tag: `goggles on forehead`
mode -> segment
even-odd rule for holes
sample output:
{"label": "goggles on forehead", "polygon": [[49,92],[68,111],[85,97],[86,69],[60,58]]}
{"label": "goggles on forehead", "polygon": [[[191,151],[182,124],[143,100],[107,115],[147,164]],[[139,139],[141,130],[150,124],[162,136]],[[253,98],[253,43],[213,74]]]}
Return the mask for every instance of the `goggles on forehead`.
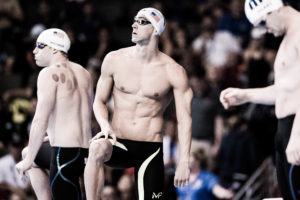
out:
{"label": "goggles on forehead", "polygon": [[41,43],[36,43],[36,47],[40,49],[42,49],[46,47],[48,45]]}
{"label": "goggles on forehead", "polygon": [[133,22],[134,24],[135,22],[138,23],[140,25],[146,25],[151,24],[151,22],[145,19],[140,19],[142,18],[138,19],[134,19]]}

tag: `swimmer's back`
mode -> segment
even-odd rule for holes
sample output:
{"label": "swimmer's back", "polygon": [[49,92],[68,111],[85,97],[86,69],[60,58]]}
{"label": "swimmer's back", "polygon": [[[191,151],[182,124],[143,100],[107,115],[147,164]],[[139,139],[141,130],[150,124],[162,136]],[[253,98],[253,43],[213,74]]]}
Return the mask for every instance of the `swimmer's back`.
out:
{"label": "swimmer's back", "polygon": [[70,147],[88,147],[88,141],[91,137],[91,128],[90,124],[92,96],[92,87],[91,78],[87,70],[86,70],[81,66],[72,62],[68,62],[64,63],[60,63],[50,67],[51,68],[51,81],[56,82],[56,100],[54,108],[49,120],[48,131],[51,146]]}

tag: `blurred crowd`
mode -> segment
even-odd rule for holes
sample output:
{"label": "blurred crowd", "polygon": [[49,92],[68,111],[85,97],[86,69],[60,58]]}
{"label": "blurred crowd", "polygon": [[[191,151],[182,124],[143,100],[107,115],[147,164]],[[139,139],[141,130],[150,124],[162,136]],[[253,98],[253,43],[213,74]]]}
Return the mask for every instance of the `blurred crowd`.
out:
{"label": "blurred crowd", "polygon": [[[246,18],[244,12],[244,0],[165,0],[148,2],[137,0],[126,1],[116,0],[105,1],[101,0],[0,0],[0,199],[35,199],[28,180],[19,178],[14,166],[21,158],[21,151],[28,141],[28,135],[36,104],[36,80],[40,69],[36,65],[32,53],[36,39],[40,32],[47,28],[56,27],[66,31],[72,42],[68,57],[69,59],[82,65],[91,73],[95,86],[100,74],[101,64],[105,55],[110,51],[131,45],[131,27],[135,14],[143,7],[154,7],[162,11],[167,21],[167,27],[160,39],[160,49],[180,64],[186,69],[194,95],[192,102],[192,127],[191,170],[194,180],[187,187],[177,191],[173,186],[173,179],[176,165],[177,151],[177,128],[173,102],[165,114],[166,121],[164,131],[165,195],[165,199],[211,199],[218,198],[222,190],[214,190],[216,185],[236,193],[267,156],[272,155],[274,135],[276,131],[276,120],[273,106],[249,104],[224,111],[219,101],[220,91],[228,87],[265,87],[273,82],[273,63],[281,38],[275,38],[268,34],[263,35],[261,27],[253,28]],[[135,200],[134,182],[132,169],[122,170],[113,170],[106,167],[106,180],[102,196],[102,200]],[[97,133],[100,129],[97,122],[93,119],[93,134]],[[300,8],[300,2],[290,0],[289,4],[296,8]]]}

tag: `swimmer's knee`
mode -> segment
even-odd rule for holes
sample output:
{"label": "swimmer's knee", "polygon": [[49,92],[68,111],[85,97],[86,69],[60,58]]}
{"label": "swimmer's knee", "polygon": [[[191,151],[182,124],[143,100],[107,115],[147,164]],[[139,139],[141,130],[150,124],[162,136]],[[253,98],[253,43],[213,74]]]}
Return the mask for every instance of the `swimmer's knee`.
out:
{"label": "swimmer's knee", "polygon": [[89,159],[91,159],[95,161],[101,162],[105,162],[105,161],[110,158],[107,158],[110,153],[112,150],[112,146],[109,141],[102,139],[104,140],[101,139],[94,141],[90,144],[89,151]]}

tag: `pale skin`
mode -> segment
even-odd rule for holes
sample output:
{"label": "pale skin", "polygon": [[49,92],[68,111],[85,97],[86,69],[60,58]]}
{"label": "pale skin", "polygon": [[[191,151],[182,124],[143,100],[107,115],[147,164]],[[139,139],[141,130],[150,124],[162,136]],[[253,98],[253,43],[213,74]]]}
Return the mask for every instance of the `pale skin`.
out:
{"label": "pale skin", "polygon": [[226,109],[232,106],[240,105],[249,102],[270,105],[275,105],[276,115],[278,119],[291,115],[295,115],[291,136],[286,150],[286,154],[288,162],[294,165],[300,165],[300,111],[299,107],[300,91],[300,81],[299,77],[300,69],[299,65],[300,61],[300,41],[299,37],[300,29],[300,13],[289,6],[284,6],[278,10],[274,11],[266,16],[266,24],[268,31],[276,36],[284,35],[274,63],[275,80],[273,85],[264,88],[246,89],[230,88],[223,90],[220,96],[220,101]]}
{"label": "pale skin", "polygon": [[[87,199],[89,200],[96,199],[102,190],[104,178],[103,173],[103,162],[110,159],[112,148],[112,143],[103,138],[99,139],[100,135],[110,135],[120,138],[138,141],[162,142],[163,114],[173,97],[175,98],[176,112],[178,123],[178,133],[180,149],[180,157],[176,171],[174,181],[174,185],[178,187],[186,185],[188,183],[190,171],[188,162],[191,138],[191,104],[192,92],[188,84],[188,79],[185,71],[182,67],[169,57],[158,50],[158,36],[155,35],[155,31],[151,24],[142,26],[135,22],[132,26],[133,30],[132,37],[132,41],[137,45],[109,53],[104,59],[101,70],[101,75],[98,82],[94,104],[94,112],[97,120],[101,127],[102,131],[94,137],[91,143],[89,157],[86,167],[85,174],[85,180]],[[111,95],[114,102],[114,110],[111,124],[108,119],[108,109],[106,105]],[[100,181],[100,186],[96,186]]]}
{"label": "pale skin", "polygon": [[[15,166],[21,175],[28,171],[31,180],[37,196],[43,199],[51,199],[49,185],[49,178],[43,171],[34,165],[34,160],[43,141],[49,140],[51,146],[62,147],[71,147],[88,148],[91,137],[91,127],[90,123],[91,119],[93,92],[92,82],[89,73],[81,66],[68,60],[62,53],[47,46],[42,49],[36,47],[33,51],[37,65],[45,68],[41,70],[38,79],[37,87],[38,89],[37,94],[38,100],[35,114],[31,125],[28,148],[22,153],[26,154],[25,158]],[[47,132],[48,137],[45,137]]]}

